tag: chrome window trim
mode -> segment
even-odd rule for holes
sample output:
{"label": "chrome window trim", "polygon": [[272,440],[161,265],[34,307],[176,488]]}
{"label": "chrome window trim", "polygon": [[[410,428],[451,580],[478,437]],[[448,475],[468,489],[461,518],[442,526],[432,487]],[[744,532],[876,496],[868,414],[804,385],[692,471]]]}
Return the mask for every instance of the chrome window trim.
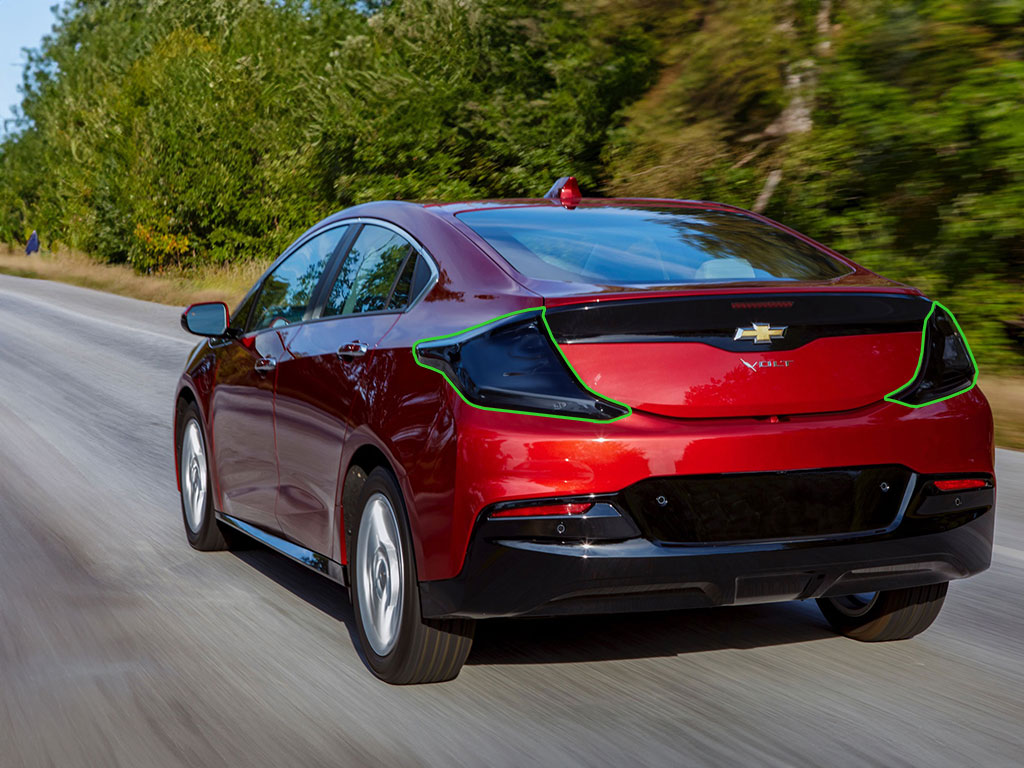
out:
{"label": "chrome window trim", "polygon": [[[287,326],[296,327],[322,321],[374,315],[393,314],[399,315],[410,311],[426,296],[439,280],[439,269],[434,259],[423,245],[413,236],[401,227],[385,220],[369,217],[355,217],[335,220],[307,232],[305,237],[294,242],[272,262],[239,304],[240,307],[253,291],[262,290],[262,284],[275,269],[295,251],[317,236],[333,228],[363,224],[372,224],[392,231],[406,239],[424,260],[430,270],[430,276],[424,288],[401,310],[383,310],[347,315],[318,315]],[[247,331],[240,338],[254,337],[259,334],[278,329],[270,328]],[[225,339],[219,346],[227,346],[233,339]]]}
{"label": "chrome window trim", "polygon": [[[251,294],[256,293],[255,299],[258,303],[259,298],[258,294],[262,292],[263,285],[266,280],[279,266],[299,249],[317,237],[333,229],[350,225],[351,220],[331,221],[321,226],[309,230],[302,236],[287,247],[265,270],[235,308],[235,312],[250,298]],[[240,338],[252,336],[271,329],[265,328],[254,330],[247,330]],[[250,310],[246,320],[247,325],[251,317],[255,304]],[[304,320],[290,325],[299,325],[308,321]],[[235,320],[233,313],[228,322]],[[344,236],[339,244],[344,240]]]}
{"label": "chrome window trim", "polygon": [[297,250],[302,247],[313,239],[330,230],[350,224],[352,220],[341,220],[329,222],[315,229],[309,230],[302,236],[285,249],[263,275],[261,282],[282,262],[288,258]]}
{"label": "chrome window trim", "polygon": [[310,321],[343,317],[353,317],[374,314],[404,314],[416,306],[430,291],[437,283],[439,279],[439,269],[434,259],[427,250],[417,239],[404,229],[390,222],[380,219],[369,217],[354,217],[354,218],[338,220],[336,224],[346,223],[375,225],[392,231],[407,240],[418,254],[424,259],[430,271],[430,276],[424,288],[401,310],[379,310],[374,312],[360,313],[348,315],[333,315],[328,317],[320,316],[310,319]]}

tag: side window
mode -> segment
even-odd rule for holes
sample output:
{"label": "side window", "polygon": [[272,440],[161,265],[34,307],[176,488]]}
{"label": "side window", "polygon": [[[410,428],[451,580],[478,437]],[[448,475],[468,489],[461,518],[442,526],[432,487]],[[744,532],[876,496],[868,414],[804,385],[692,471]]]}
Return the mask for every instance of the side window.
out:
{"label": "side window", "polygon": [[311,300],[313,292],[325,269],[331,256],[348,228],[342,225],[329,230],[309,240],[289,256],[266,278],[255,305],[249,331],[292,324],[301,321]]}
{"label": "side window", "polygon": [[231,316],[231,327],[242,330],[246,330],[252,308],[259,294],[258,288],[250,293]]}
{"label": "side window", "polygon": [[408,272],[408,282],[411,286],[415,268],[416,252],[405,238],[386,228],[369,224],[364,226],[348,253],[329,296],[324,312],[324,316],[346,315],[400,308],[405,305],[403,301],[396,306],[393,291],[397,293]]}
{"label": "side window", "polygon": [[400,310],[405,307],[408,302],[412,289],[413,281],[413,277],[418,259],[418,255],[413,251],[405,261],[402,271],[397,280],[391,293],[391,297],[386,308],[396,310]]}
{"label": "side window", "polygon": [[422,256],[413,251],[406,263],[395,285],[387,309],[402,310],[415,298],[420,295],[431,279],[431,271],[426,259]]}

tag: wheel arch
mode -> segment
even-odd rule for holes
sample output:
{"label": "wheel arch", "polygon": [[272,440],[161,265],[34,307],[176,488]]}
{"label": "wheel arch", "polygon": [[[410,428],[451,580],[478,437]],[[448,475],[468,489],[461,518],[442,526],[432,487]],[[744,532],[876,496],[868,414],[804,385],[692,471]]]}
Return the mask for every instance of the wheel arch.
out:
{"label": "wheel arch", "polygon": [[181,478],[178,469],[180,461],[180,440],[181,418],[184,411],[189,405],[196,405],[202,419],[202,408],[199,404],[195,393],[189,385],[182,383],[179,387],[175,399],[172,428],[173,438],[174,466],[177,487],[179,492],[181,491]]}
{"label": "wheel arch", "polygon": [[[339,477],[338,526],[336,541],[339,548],[337,560],[347,565],[349,544],[355,532],[349,529],[348,523],[353,517],[345,514],[346,508],[351,509],[357,504],[366,477],[377,467],[384,467],[394,475],[401,493],[413,542],[413,556],[418,570],[423,554],[414,505],[414,498],[408,475],[399,461],[380,439],[367,428],[359,428],[347,438]],[[357,467],[362,473],[351,474]]]}
{"label": "wheel arch", "polygon": [[181,378],[175,397],[172,429],[173,439],[174,469],[177,487],[180,493],[181,487],[181,482],[179,470],[180,454],[179,448],[181,421],[182,412],[190,405],[194,405],[198,412],[205,439],[207,444],[209,468],[211,476],[211,488],[216,508],[220,508],[217,502],[220,498],[219,479],[213,447],[213,437],[208,416],[207,405],[197,392],[194,384],[187,375]]}

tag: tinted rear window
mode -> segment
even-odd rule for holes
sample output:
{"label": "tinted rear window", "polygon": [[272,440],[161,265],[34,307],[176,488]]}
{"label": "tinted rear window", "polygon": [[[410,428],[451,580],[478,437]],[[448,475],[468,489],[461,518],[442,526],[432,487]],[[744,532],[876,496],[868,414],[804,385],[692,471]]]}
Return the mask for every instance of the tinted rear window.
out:
{"label": "tinted rear window", "polygon": [[837,277],[852,271],[845,265],[788,233],[743,214],[690,208],[654,209],[593,207],[569,210],[551,205],[469,211],[458,214],[459,218],[480,235],[522,274],[539,279],[609,285],[636,285],[758,281],[820,281]]}

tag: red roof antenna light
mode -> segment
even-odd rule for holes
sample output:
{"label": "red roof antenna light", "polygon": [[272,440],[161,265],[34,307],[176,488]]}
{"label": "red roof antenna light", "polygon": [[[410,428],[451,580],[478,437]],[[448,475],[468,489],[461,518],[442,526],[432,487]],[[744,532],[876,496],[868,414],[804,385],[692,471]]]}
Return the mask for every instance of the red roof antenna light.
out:
{"label": "red roof antenna light", "polygon": [[565,176],[558,179],[552,186],[544,196],[544,198],[557,202],[567,209],[572,210],[578,205],[582,198],[579,186],[575,177],[569,176]]}

